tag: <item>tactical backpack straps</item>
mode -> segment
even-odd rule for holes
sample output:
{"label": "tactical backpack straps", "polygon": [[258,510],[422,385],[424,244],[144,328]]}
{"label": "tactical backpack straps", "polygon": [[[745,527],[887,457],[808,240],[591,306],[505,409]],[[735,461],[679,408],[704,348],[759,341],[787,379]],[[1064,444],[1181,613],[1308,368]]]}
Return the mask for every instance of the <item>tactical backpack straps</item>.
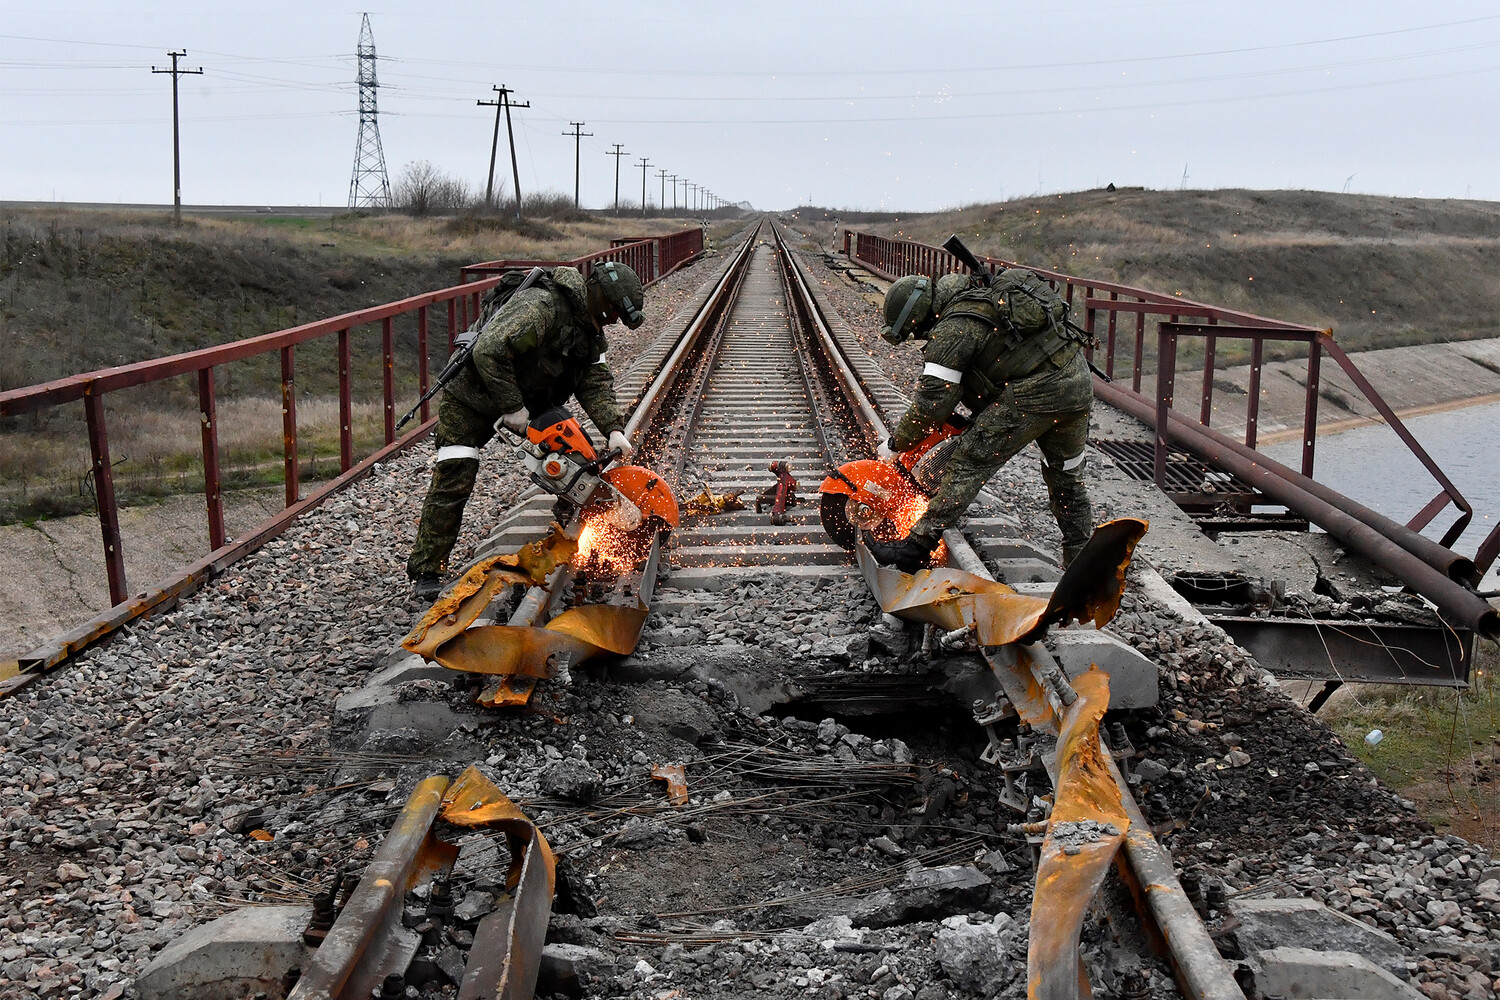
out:
{"label": "tactical backpack straps", "polygon": [[527,271],[513,270],[506,272],[497,284],[482,297],[478,316],[467,332],[476,334],[519,292],[529,287],[540,286],[552,291],[554,284],[550,270],[539,267],[533,267]]}

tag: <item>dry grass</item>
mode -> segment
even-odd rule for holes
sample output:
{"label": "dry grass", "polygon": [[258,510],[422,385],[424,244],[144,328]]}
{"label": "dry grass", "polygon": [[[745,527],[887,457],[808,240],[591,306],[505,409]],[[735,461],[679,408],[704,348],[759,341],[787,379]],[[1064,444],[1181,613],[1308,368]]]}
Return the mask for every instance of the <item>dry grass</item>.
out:
{"label": "dry grass", "polygon": [[[107,409],[114,480],[121,503],[203,489],[201,435],[197,411],[130,406]],[[91,460],[86,436],[20,430],[0,435],[0,469],[4,472],[0,495],[0,523],[92,510]],[[218,407],[220,458],[224,488],[281,482],[283,474],[281,401],[249,396],[223,402]],[[336,397],[299,398],[297,408],[299,470],[308,480],[335,475],[339,472],[339,411]],[[374,451],[383,441],[383,404],[364,402],[354,404],[352,426],[356,458]]]}

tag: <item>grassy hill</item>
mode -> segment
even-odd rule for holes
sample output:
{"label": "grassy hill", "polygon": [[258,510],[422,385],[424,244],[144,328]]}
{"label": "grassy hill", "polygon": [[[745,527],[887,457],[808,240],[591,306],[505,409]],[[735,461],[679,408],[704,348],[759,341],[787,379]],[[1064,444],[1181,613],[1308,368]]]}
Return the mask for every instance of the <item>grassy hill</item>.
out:
{"label": "grassy hill", "polygon": [[[1155,191],[1125,189],[1090,191],[969,206],[958,211],[844,222],[852,228],[937,244],[956,231],[975,251],[1089,277],[1121,282],[1291,321],[1333,328],[1340,343],[1351,350],[1450,340],[1500,336],[1500,202],[1398,198],[1303,191]],[[839,213],[803,209],[800,216],[831,219]]]}
{"label": "grassy hill", "polygon": [[[0,388],[9,388],[246,338],[458,283],[460,265],[499,258],[566,259],[604,247],[618,234],[674,232],[697,223],[691,219],[594,217],[515,223],[482,217],[416,219],[400,216],[185,218],[181,227],[148,213],[14,208],[0,211],[0,342],[6,349]],[[201,479],[195,382],[184,377],[108,395],[111,448],[123,500],[199,488]],[[81,405],[71,405],[0,421],[0,522],[91,508],[85,473],[90,466]],[[226,486],[280,481],[280,357],[273,353],[216,369]],[[338,426],[335,340],[330,337],[299,347],[296,353],[300,456],[308,477],[337,471]],[[378,325],[368,325],[352,336],[356,449],[368,452],[380,439],[381,362]],[[416,397],[416,319],[402,316],[395,323],[397,400]],[[446,314],[440,307],[431,318],[430,357],[436,371],[446,354]]]}

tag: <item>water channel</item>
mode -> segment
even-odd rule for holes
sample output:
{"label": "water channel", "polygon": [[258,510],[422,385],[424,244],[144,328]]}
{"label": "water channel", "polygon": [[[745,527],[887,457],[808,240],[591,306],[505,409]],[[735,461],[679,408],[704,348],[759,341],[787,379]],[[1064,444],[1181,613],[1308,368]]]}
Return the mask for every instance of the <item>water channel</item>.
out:
{"label": "water channel", "polygon": [[[1315,478],[1320,482],[1404,524],[1439,492],[1439,486],[1389,427],[1377,424],[1334,433],[1321,432],[1316,443]],[[1500,518],[1500,443],[1496,443],[1500,422],[1500,402],[1427,414],[1403,422],[1472,505],[1476,514],[1453,549],[1471,556]],[[1293,440],[1261,448],[1268,457],[1294,468],[1300,467],[1300,442]],[[1423,531],[1437,540],[1457,518],[1451,506]],[[1481,585],[1482,590],[1500,589],[1500,575],[1492,566]]]}

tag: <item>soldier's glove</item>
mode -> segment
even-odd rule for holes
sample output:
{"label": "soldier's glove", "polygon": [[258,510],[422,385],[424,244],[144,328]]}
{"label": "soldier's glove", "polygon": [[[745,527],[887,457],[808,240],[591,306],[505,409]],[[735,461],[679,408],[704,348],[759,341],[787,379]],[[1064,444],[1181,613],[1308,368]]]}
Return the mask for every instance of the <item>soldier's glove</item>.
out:
{"label": "soldier's glove", "polygon": [[608,440],[608,450],[614,450],[618,449],[622,460],[628,459],[632,456],[634,449],[621,430],[615,430],[610,433]]}
{"label": "soldier's glove", "polygon": [[882,461],[889,461],[893,459],[897,453],[892,446],[892,438],[887,438],[879,443],[876,450],[877,458]]}
{"label": "soldier's glove", "polygon": [[524,406],[516,411],[502,415],[496,423],[495,428],[497,433],[501,426],[519,436],[525,436],[530,417],[529,411]]}

